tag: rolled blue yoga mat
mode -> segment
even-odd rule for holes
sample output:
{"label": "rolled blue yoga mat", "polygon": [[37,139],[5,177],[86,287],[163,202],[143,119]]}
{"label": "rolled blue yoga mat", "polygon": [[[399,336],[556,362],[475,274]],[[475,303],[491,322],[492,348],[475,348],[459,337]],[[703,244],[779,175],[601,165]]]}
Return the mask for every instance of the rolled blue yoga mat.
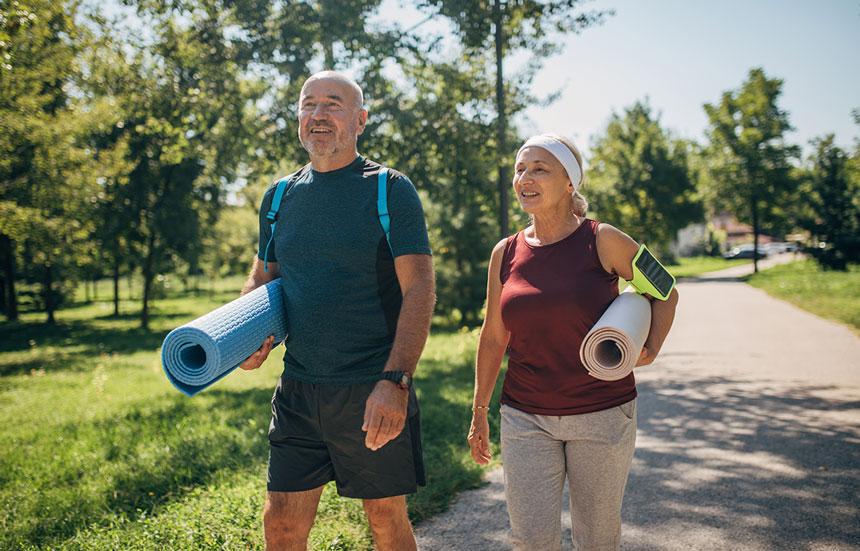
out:
{"label": "rolled blue yoga mat", "polygon": [[162,348],[162,365],[168,380],[179,390],[190,397],[211,385],[228,374],[260,347],[264,340],[270,335],[274,335],[275,344],[286,339],[286,318],[284,296],[279,278],[191,322],[171,331],[165,339]]}

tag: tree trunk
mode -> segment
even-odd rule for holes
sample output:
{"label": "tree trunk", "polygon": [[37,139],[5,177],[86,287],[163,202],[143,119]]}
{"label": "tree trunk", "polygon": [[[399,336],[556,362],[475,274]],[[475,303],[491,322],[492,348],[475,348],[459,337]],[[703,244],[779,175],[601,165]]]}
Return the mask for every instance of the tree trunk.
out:
{"label": "tree trunk", "polygon": [[328,40],[323,42],[324,54],[324,61],[326,70],[334,70],[335,66],[335,62],[333,50],[333,42]]}
{"label": "tree trunk", "polygon": [[112,279],[113,277],[113,291],[114,317],[119,317],[119,295],[120,265],[118,256],[114,259]]}
{"label": "tree trunk", "polygon": [[497,125],[498,159],[499,159],[498,174],[499,212],[500,238],[508,236],[508,213],[509,181],[507,168],[508,164],[506,157],[508,154],[506,142],[507,125],[505,105],[503,71],[503,18],[501,0],[494,0],[493,7],[493,12],[495,31],[496,83]]}
{"label": "tree trunk", "polygon": [[141,317],[141,328],[145,330],[149,330],[149,303],[151,296],[151,292],[152,282],[154,278],[153,270],[154,256],[155,254],[154,237],[151,235],[148,241],[147,252],[144,260],[143,271],[143,293]]}
{"label": "tree trunk", "polygon": [[46,263],[45,272],[44,289],[43,289],[46,312],[47,312],[47,323],[53,325],[56,323],[54,313],[55,307],[53,297],[53,271],[51,263]]}
{"label": "tree trunk", "polygon": [[758,203],[755,194],[753,194],[751,207],[752,211],[752,215],[754,239],[753,259],[754,261],[754,273],[758,273],[758,248],[760,228],[759,227],[759,218]]}
{"label": "tree trunk", "polygon": [[4,297],[4,313],[8,321],[17,321],[18,317],[17,298],[15,288],[15,249],[13,240],[5,235],[0,235],[0,256],[3,260],[3,266],[2,266],[4,286],[3,285]]}
{"label": "tree trunk", "polygon": [[[326,29],[337,25],[342,16],[338,11],[337,3],[330,0],[323,0],[319,2],[318,21],[321,28]],[[323,37],[321,42],[324,58],[324,70],[335,70],[334,45],[330,34]]]}

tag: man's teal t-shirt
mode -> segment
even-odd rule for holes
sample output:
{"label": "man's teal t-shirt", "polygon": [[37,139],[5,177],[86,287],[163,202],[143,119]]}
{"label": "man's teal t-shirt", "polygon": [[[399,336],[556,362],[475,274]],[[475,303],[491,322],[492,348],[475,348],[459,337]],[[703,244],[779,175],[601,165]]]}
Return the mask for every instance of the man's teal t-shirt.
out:
{"label": "man's teal t-shirt", "polygon": [[[402,299],[394,267],[394,257],[411,254],[431,254],[423,211],[417,192],[408,178],[396,171],[388,170],[388,207],[390,215],[390,247],[378,218],[377,205],[377,175],[382,166],[359,155],[349,166],[330,172],[319,172],[307,169],[284,194],[279,209],[274,239],[268,251],[268,262],[278,262],[286,299],[288,337],[284,359],[284,376],[312,383],[351,384],[375,380],[383,368],[391,349]],[[271,206],[275,185],[265,193],[261,206],[258,256],[262,261],[271,233],[266,214]]]}

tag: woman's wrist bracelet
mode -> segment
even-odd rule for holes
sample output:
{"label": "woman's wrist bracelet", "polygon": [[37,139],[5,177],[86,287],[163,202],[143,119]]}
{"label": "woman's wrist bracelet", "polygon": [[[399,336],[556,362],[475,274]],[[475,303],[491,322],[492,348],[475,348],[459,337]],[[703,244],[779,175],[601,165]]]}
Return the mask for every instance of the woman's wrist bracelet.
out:
{"label": "woman's wrist bracelet", "polygon": [[472,411],[474,412],[479,410],[483,410],[488,411],[489,409],[489,405],[485,406],[475,405],[472,406]]}

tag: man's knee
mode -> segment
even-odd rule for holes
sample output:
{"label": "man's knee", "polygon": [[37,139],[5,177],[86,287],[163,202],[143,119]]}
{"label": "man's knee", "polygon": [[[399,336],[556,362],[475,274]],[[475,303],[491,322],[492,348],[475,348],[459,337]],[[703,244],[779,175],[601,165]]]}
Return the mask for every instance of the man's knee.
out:
{"label": "man's knee", "polygon": [[395,496],[395,497],[376,499],[367,499],[363,500],[364,508],[369,522],[374,529],[381,529],[392,528],[400,526],[404,523],[408,523],[408,519],[405,496]]}
{"label": "man's knee", "polygon": [[306,492],[268,492],[265,503],[263,517],[266,540],[269,545],[299,544],[306,542],[315,518],[317,506],[322,488]]}

